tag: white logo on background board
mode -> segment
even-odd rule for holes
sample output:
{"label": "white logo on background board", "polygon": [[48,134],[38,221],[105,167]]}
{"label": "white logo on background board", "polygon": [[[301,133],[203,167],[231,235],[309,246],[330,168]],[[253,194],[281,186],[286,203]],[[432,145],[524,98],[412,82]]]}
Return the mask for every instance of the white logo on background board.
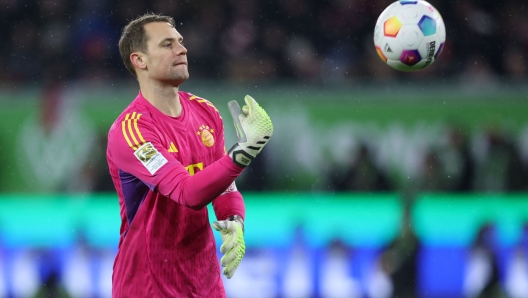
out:
{"label": "white logo on background board", "polygon": [[[83,101],[73,95],[65,92],[57,96],[59,100],[54,108],[55,116],[39,119],[38,108],[23,122],[17,137],[17,163],[20,168],[20,177],[25,180],[25,185],[21,184],[27,191],[57,192],[62,191],[83,191],[92,186],[93,181],[86,177],[82,167],[94,161],[90,158],[105,154],[100,152],[100,148],[95,141],[98,137],[91,120],[86,118],[82,111],[81,105]],[[52,122],[46,125],[48,121]]]}
{"label": "white logo on background board", "polygon": [[152,175],[164,165],[169,161],[149,142],[143,145],[137,149],[134,153],[136,157],[146,168]]}

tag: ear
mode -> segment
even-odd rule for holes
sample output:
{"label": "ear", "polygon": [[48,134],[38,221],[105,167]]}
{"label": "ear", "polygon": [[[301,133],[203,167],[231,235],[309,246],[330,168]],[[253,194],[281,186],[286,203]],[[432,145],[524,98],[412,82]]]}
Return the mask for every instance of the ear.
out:
{"label": "ear", "polygon": [[140,52],[134,52],[130,54],[130,59],[132,63],[135,67],[143,70],[147,68],[146,59],[147,58],[146,55]]}

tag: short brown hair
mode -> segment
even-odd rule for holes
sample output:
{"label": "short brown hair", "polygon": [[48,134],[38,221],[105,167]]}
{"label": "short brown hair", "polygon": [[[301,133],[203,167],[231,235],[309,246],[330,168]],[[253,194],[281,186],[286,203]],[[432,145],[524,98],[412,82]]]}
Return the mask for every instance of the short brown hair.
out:
{"label": "short brown hair", "polygon": [[172,17],[160,15],[152,13],[147,13],[129,22],[123,29],[119,42],[119,49],[121,57],[127,69],[136,77],[137,77],[134,66],[130,59],[131,52],[140,51],[144,53],[148,53],[147,42],[148,38],[143,25],[154,22],[165,22],[170,24],[175,28],[175,22]]}

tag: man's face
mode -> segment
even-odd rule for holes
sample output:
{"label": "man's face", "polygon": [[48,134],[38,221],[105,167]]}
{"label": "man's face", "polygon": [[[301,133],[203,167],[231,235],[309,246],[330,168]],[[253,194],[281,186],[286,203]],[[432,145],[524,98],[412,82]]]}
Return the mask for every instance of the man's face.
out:
{"label": "man's face", "polygon": [[146,61],[149,78],[155,80],[167,83],[174,86],[178,86],[189,78],[187,59],[187,50],[182,43],[183,39],[179,32],[168,23],[162,22],[147,23],[144,28],[148,38],[147,44],[148,52],[146,55]]}

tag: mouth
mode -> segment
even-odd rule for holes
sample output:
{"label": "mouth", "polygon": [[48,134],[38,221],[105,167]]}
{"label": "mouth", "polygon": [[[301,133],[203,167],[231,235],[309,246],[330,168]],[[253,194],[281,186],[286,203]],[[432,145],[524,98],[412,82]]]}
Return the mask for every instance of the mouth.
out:
{"label": "mouth", "polygon": [[173,66],[176,66],[183,65],[187,66],[187,62],[183,61],[183,62],[174,63]]}

